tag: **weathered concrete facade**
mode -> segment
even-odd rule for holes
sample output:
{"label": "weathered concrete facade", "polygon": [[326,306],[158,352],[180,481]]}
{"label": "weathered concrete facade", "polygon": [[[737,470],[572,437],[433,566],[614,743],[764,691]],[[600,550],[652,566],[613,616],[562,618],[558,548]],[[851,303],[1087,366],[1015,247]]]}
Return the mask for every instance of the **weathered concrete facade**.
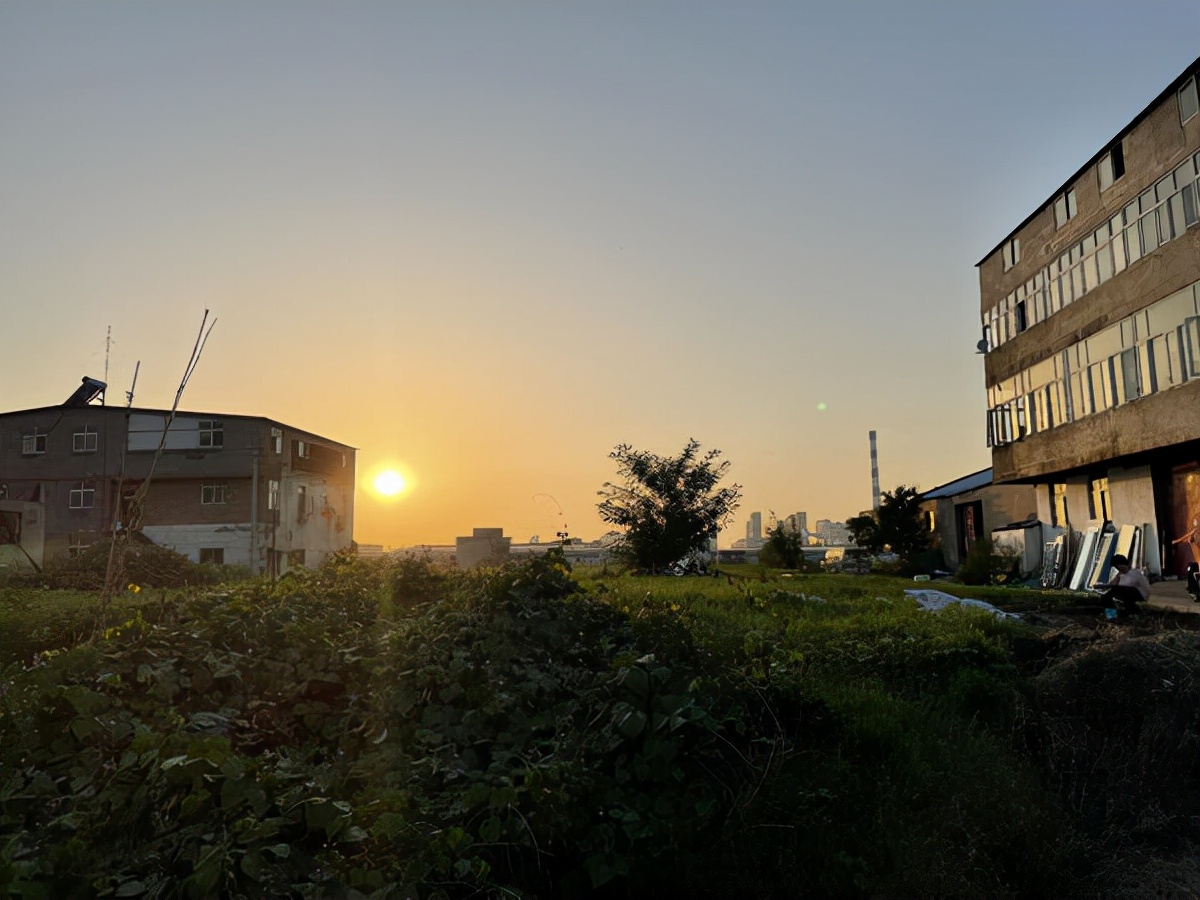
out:
{"label": "weathered concrete facade", "polygon": [[[279,574],[296,565],[316,566],[331,552],[351,545],[355,480],[354,448],[265,418],[181,411],[172,422],[143,505],[142,534],[195,560],[245,565],[257,572]],[[18,545],[35,564],[81,550],[126,521],[130,497],[146,477],[164,432],[168,411],[86,405],[51,407],[0,414],[0,542]]]}
{"label": "weathered concrete facade", "polygon": [[996,484],[1037,484],[1038,515],[1045,523],[1077,530],[1107,522],[1137,525],[1145,530],[1145,567],[1152,573],[1179,574],[1192,557],[1188,542],[1174,543],[1200,515],[1191,486],[1200,475],[1200,115],[1197,111],[1199,58],[978,264],[988,407],[988,436]]}

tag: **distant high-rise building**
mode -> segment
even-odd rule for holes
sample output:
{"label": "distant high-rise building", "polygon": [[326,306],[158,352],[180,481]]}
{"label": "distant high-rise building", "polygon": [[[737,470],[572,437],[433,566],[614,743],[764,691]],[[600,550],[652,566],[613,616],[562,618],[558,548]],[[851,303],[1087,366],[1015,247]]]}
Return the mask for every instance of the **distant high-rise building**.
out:
{"label": "distant high-rise building", "polygon": [[751,546],[755,544],[761,546],[763,540],[762,535],[762,513],[757,511],[751,513],[746,525],[746,537],[747,545]]}
{"label": "distant high-rise building", "polygon": [[807,512],[798,512],[787,516],[784,520],[784,526],[786,530],[793,533],[806,534],[808,530],[807,527]]}

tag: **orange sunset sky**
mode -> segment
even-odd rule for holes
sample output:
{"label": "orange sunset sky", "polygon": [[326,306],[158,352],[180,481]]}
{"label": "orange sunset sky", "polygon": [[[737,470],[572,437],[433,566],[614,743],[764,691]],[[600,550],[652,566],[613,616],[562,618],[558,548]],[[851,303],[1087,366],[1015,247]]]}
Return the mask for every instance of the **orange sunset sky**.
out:
{"label": "orange sunset sky", "polygon": [[[60,404],[85,375],[104,376],[106,327],[112,326],[109,400],[120,399],[140,359],[136,406],[169,407],[205,308],[219,320],[184,397],[183,409],[266,416],[359,447],[355,539],[394,546],[447,542],[477,526],[499,526],[516,539],[551,538],[564,521],[576,537],[600,536],[596,490],[615,473],[607,454],[619,442],[671,454],[692,437],[723,450],[745,499],[721,544],[733,542],[751,510],[842,520],[871,505],[867,431],[878,431],[883,488],[936,485],[987,466],[975,263],[1194,57],[1200,9],[1193,1],[1128,4],[764,3],[543,4],[539,3],[10,3],[0,6],[0,410]],[[400,471],[408,487],[389,499],[369,487],[381,470]],[[1159,20],[1146,46],[1129,38]]]}

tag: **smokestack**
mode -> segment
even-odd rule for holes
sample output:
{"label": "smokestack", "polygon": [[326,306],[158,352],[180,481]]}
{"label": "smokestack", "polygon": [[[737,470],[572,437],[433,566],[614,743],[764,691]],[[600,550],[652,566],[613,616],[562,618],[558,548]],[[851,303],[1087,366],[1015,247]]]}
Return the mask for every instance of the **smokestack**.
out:
{"label": "smokestack", "polygon": [[876,432],[873,430],[869,432],[872,488],[872,508],[877,511],[880,507],[880,491],[878,461],[876,439]]}

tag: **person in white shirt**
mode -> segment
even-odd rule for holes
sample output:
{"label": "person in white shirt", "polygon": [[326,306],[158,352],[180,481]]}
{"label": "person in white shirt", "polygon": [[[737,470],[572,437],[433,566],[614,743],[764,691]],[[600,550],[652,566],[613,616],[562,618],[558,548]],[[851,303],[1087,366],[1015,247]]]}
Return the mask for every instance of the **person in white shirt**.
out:
{"label": "person in white shirt", "polygon": [[1115,554],[1111,561],[1114,572],[1101,598],[1109,608],[1119,607],[1124,613],[1131,614],[1136,613],[1136,603],[1147,601],[1150,593],[1150,583],[1142,571],[1131,568],[1128,558],[1121,554]]}

